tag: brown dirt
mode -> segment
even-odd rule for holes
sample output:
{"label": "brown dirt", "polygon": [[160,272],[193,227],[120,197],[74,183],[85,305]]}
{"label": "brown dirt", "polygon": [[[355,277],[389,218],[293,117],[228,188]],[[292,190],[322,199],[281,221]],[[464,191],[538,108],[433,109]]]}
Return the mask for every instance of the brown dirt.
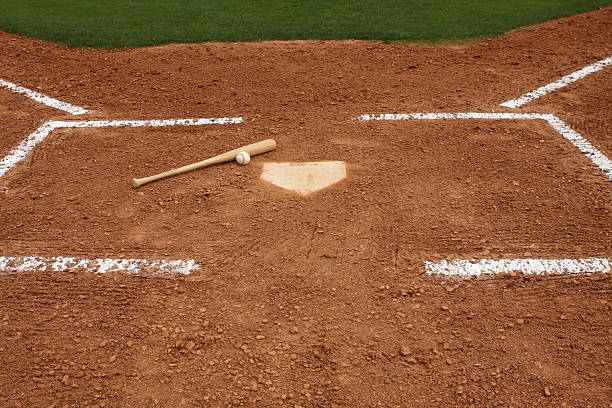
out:
{"label": "brown dirt", "polygon": [[612,104],[612,72],[609,68],[604,71],[585,78],[583,83],[573,89],[550,96],[552,109],[559,111],[558,116],[574,129],[586,138],[605,154],[608,158],[612,157],[612,138],[609,131],[612,127],[612,119],[609,109]]}
{"label": "brown dirt", "polygon": [[36,129],[45,118],[57,115],[57,111],[51,108],[36,103],[20,95],[15,94],[8,91],[4,88],[0,87],[0,122],[2,125],[2,135],[0,138],[0,157],[4,157],[26,137],[28,133]]}
{"label": "brown dirt", "polygon": [[[5,406],[544,406],[607,406],[612,397],[609,342],[612,281],[609,275],[532,277],[517,275],[459,282],[424,276],[423,261],[460,258],[577,257],[612,256],[611,182],[574,147],[544,123],[507,121],[361,122],[351,120],[362,113],[504,111],[499,104],[612,54],[611,7],[481,43],[449,46],[386,45],[355,41],[180,45],[133,50],[103,51],[65,48],[0,32],[1,78],[95,111],[84,118],[125,119],[243,116],[243,125],[145,129],[58,129],[2,180],[0,198],[0,255],[168,258],[196,258],[203,270],[183,278],[33,272],[0,277],[0,405]],[[522,112],[553,112],[572,125],[597,147],[610,156],[610,74],[606,70],[523,107]],[[258,180],[263,161],[317,161],[346,160],[349,177],[335,186],[303,199]],[[196,161],[235,147],[273,136],[280,147],[243,168],[230,163],[132,189],[128,180]],[[69,117],[0,89],[1,153],[48,120]]]}

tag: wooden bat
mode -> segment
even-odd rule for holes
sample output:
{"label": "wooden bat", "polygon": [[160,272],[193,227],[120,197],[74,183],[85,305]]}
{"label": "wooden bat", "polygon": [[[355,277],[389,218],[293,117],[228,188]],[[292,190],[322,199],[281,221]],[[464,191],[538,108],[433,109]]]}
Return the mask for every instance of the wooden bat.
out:
{"label": "wooden bat", "polygon": [[167,177],[187,172],[192,170],[232,161],[236,159],[237,154],[243,151],[247,152],[251,156],[262,154],[276,149],[276,142],[272,139],[268,139],[262,141],[244,146],[224,153],[202,161],[171,170],[155,175],[138,179],[139,178],[132,178],[132,187],[137,188],[147,183],[152,182]]}

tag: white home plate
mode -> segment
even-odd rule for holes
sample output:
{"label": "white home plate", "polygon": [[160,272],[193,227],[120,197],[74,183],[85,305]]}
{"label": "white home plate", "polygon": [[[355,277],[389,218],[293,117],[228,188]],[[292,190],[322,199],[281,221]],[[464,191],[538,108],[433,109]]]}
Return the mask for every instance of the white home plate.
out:
{"label": "white home plate", "polygon": [[261,179],[282,188],[296,192],[304,196],[316,192],[332,185],[346,178],[346,167],[344,162],[340,161],[332,161],[328,162],[283,163],[264,163]]}

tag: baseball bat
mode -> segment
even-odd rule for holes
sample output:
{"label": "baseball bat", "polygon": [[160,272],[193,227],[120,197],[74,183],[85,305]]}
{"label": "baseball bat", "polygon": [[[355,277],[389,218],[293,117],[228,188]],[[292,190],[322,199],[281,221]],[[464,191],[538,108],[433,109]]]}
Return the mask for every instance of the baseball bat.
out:
{"label": "baseball bat", "polygon": [[268,139],[259,142],[240,147],[205,160],[151,176],[142,178],[133,178],[131,180],[133,188],[137,188],[147,183],[171,176],[184,173],[192,170],[228,162],[235,160],[238,153],[245,151],[251,156],[262,154],[276,149],[276,142],[272,139]]}

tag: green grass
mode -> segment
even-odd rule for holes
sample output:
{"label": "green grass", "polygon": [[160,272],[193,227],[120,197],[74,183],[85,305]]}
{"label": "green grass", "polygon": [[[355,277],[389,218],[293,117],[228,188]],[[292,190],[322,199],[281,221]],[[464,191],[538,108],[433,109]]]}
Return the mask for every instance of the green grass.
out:
{"label": "green grass", "polygon": [[74,46],[86,46],[103,48],[136,47],[173,43],[197,43],[207,41],[250,41],[306,39],[355,39],[421,42],[456,41],[475,38],[498,36],[511,29],[592,10],[612,4],[612,0],[351,0],[340,1],[292,0],[103,0],[0,0],[0,30]]}

